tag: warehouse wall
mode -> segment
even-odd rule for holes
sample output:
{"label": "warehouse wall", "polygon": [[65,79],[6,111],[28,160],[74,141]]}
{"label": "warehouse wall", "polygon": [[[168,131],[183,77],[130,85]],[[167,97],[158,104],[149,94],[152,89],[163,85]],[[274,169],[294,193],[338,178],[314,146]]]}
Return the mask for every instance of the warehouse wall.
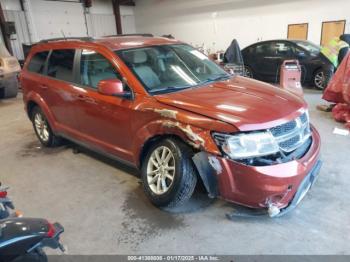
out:
{"label": "warehouse wall", "polygon": [[[84,9],[81,3],[74,2],[34,0],[25,0],[25,9],[29,11],[26,18],[24,10],[22,11],[19,0],[0,0],[7,21],[14,21],[15,23],[17,34],[12,36],[11,44],[15,56],[20,59],[24,58],[22,44],[29,44],[43,39],[66,36],[92,36],[97,37],[116,34],[116,24],[111,0],[92,0],[92,8]],[[124,33],[135,33],[135,23],[133,7],[121,6],[121,12],[122,28]]]}
{"label": "warehouse wall", "polygon": [[287,24],[304,23],[309,22],[309,40],[316,43],[320,43],[322,21],[347,19],[347,24],[346,31],[350,32],[350,0],[296,0],[292,1],[286,0],[192,0],[136,0],[135,14],[136,22],[136,27],[139,32],[150,32],[158,35],[169,34],[173,34],[177,38],[196,45],[202,45],[203,42],[208,49],[215,50],[226,49],[233,38],[237,38],[242,48],[256,41],[287,37]]}

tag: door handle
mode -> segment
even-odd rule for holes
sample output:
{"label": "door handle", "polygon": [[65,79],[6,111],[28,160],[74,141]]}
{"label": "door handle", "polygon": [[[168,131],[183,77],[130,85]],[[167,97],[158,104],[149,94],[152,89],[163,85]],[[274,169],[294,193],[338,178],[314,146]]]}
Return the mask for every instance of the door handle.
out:
{"label": "door handle", "polygon": [[43,84],[41,84],[40,87],[42,89],[48,89],[48,86],[47,86]]}
{"label": "door handle", "polygon": [[89,103],[96,104],[96,100],[88,96],[82,95],[77,95],[76,98],[81,101],[83,101]]}
{"label": "door handle", "polygon": [[83,100],[82,101],[86,100],[86,96],[82,95],[78,95],[75,97],[79,100]]}

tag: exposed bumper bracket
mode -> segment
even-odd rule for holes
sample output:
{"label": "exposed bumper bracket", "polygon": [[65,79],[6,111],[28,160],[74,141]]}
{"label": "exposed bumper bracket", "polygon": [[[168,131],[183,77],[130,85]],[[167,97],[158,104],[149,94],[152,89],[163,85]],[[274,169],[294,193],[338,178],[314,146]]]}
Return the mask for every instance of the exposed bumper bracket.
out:
{"label": "exposed bumper bracket", "polygon": [[201,178],[210,198],[214,198],[218,196],[217,176],[217,170],[215,170],[211,164],[209,159],[210,155],[208,153],[204,152],[200,152],[196,154],[192,158],[195,165]]}

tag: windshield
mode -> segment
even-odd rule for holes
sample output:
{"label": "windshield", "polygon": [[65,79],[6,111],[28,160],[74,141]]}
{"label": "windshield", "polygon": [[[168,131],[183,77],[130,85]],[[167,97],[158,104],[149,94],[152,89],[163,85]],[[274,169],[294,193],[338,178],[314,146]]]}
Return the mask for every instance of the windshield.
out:
{"label": "windshield", "polygon": [[119,56],[133,72],[142,83],[150,94],[168,93],[196,86],[205,83],[226,79],[231,76],[209,59],[202,53],[190,46],[178,44],[179,45],[170,45],[154,46],[124,50],[120,50],[116,52]]}
{"label": "windshield", "polygon": [[306,50],[312,54],[316,54],[320,53],[320,46],[317,45],[310,42],[304,41],[295,41],[296,44],[300,47]]}

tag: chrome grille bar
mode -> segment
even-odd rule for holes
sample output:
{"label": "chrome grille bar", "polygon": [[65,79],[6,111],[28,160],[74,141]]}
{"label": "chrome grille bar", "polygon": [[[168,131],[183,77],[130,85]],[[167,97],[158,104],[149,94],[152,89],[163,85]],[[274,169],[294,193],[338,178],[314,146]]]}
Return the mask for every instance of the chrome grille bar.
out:
{"label": "chrome grille bar", "polygon": [[311,132],[309,122],[308,114],[306,112],[297,118],[291,121],[281,125],[271,128],[270,127],[270,131],[277,141],[282,151],[288,153],[293,151],[303,144],[308,140],[311,135]]}

